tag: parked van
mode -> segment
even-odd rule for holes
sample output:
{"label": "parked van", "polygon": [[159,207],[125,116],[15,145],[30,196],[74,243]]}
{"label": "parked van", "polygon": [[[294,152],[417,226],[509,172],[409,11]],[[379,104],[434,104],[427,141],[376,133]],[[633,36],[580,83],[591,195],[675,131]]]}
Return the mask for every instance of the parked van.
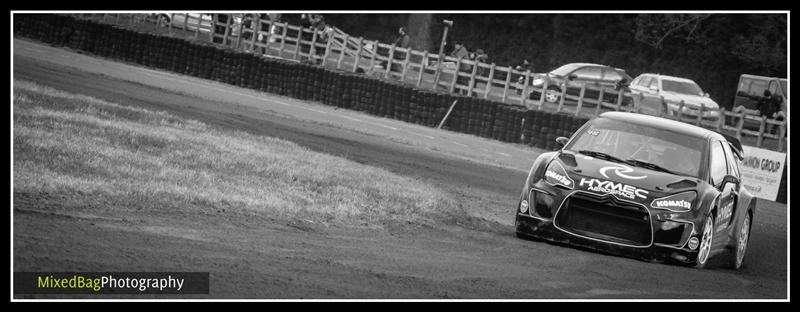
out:
{"label": "parked van", "polygon": [[[788,102],[788,94],[787,79],[746,74],[741,74],[733,104],[733,112],[743,111],[749,115],[761,117],[761,113],[758,106],[759,102],[770,96],[781,101],[780,108],[776,116],[767,116],[767,118],[776,118],[783,121],[786,117],[786,109]],[[744,127],[753,130],[757,130],[761,123],[750,119],[745,119]]]}
{"label": "parked van", "polygon": [[781,110],[785,112],[786,110],[785,106],[788,99],[787,79],[783,78],[769,77],[746,74],[740,75],[740,77],[734,101],[734,108],[741,106],[747,109],[757,109],[757,104],[764,96],[764,91],[767,90],[772,94],[776,94],[780,96],[784,103]]}

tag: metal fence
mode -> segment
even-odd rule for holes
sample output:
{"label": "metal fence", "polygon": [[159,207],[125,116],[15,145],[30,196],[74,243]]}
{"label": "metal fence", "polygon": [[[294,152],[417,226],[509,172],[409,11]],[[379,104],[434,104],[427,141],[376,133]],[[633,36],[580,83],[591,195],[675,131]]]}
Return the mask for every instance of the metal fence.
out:
{"label": "metal fence", "polygon": [[[763,148],[770,139],[768,148],[785,151],[787,122],[757,116],[757,111],[747,110],[733,112],[723,109],[708,109],[701,106],[699,110],[689,110],[684,102],[668,103],[662,98],[646,100],[643,95],[603,87],[583,86],[570,93],[563,87],[557,103],[546,102],[544,90],[548,89],[547,82],[541,88],[530,85],[534,73],[518,71],[511,67],[483,63],[468,59],[445,56],[441,59],[438,54],[399,47],[360,37],[352,37],[336,28],[326,32],[259,18],[258,14],[241,16],[237,21],[231,14],[198,14],[171,13],[167,14],[78,14],[77,17],[124,26],[151,27],[150,31],[221,45],[267,57],[274,57],[301,62],[313,62],[324,67],[353,72],[362,72],[367,75],[384,79],[391,79],[425,89],[444,91],[537,109],[573,114],[577,116],[592,117],[606,111],[625,111],[651,114],[733,134],[746,144]],[[643,110],[642,104],[648,101],[658,107],[669,105],[677,108],[677,114],[669,114],[663,109],[657,112]],[[698,117],[713,111],[718,118],[709,119]],[[537,92],[540,97],[532,99],[527,95]],[[598,98],[586,97],[586,93],[599,94]]]}

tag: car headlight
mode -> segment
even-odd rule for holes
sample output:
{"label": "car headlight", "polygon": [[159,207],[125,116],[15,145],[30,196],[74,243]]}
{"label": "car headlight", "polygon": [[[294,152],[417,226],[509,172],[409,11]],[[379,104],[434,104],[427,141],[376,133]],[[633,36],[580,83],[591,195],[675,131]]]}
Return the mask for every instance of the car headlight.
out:
{"label": "car headlight", "polygon": [[696,191],[689,191],[675,194],[660,198],[654,199],[651,204],[651,207],[655,209],[662,209],[671,211],[676,212],[686,212],[691,210],[693,206],[693,203],[697,195]]}
{"label": "car headlight", "polygon": [[546,182],[552,185],[561,186],[570,189],[574,189],[574,181],[566,173],[566,171],[560,163],[559,161],[553,159],[546,169],[544,177]]}

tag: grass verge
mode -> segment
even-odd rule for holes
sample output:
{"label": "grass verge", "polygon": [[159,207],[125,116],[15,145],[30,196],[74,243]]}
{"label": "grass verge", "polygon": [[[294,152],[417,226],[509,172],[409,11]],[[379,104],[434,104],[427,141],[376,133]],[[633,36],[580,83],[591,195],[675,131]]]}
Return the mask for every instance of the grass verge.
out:
{"label": "grass verge", "polygon": [[111,103],[85,96],[66,93],[30,82],[15,80],[13,102],[13,187],[15,195],[43,193],[82,200],[106,199],[100,208],[81,208],[128,212],[147,211],[193,213],[213,213],[220,210],[240,214],[257,214],[272,218],[300,218],[327,223],[373,227],[388,222],[434,223],[437,218],[459,216],[455,200],[433,185],[344,159],[312,151],[287,141],[235,131],[217,129],[197,121],[180,118],[169,114]]}

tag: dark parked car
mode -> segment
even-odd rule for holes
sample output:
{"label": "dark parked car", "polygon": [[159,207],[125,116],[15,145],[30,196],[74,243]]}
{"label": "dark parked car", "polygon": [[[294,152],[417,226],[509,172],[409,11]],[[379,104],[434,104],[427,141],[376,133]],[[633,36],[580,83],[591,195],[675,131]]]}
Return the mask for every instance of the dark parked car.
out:
{"label": "dark parked car", "polygon": [[[591,99],[598,99],[600,94],[599,90],[603,88],[615,90],[623,90],[627,91],[627,86],[632,79],[623,69],[616,68],[604,65],[589,63],[571,63],[562,66],[545,74],[536,74],[531,80],[531,85],[536,88],[543,88],[546,84],[545,101],[552,103],[559,103],[562,91],[566,87],[566,94],[573,96],[580,96],[580,91],[582,87],[587,86],[583,97]],[[604,94],[603,101],[609,103],[616,103],[617,98],[616,94]],[[529,93],[529,99],[536,100],[540,100],[541,92],[535,89]],[[624,105],[632,104],[632,98],[626,96],[622,99]]]}
{"label": "dark parked car", "polygon": [[669,119],[634,113],[606,112],[584,124],[570,139],[561,136],[556,140],[563,146],[562,150],[542,154],[534,161],[515,211],[517,236],[524,238],[532,237],[649,260],[664,260],[704,267],[710,259],[730,249],[730,266],[738,270],[742,266],[757,202],[742,184],[738,165],[742,155],[741,143],[734,138],[702,128]]}

